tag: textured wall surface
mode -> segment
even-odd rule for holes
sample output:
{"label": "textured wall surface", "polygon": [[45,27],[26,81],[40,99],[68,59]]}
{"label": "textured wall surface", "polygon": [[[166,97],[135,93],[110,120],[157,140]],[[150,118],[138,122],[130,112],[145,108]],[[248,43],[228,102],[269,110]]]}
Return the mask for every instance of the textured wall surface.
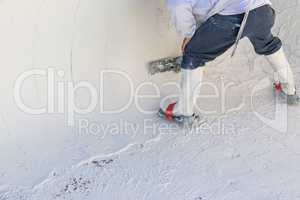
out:
{"label": "textured wall surface", "polygon": [[[2,72],[0,90],[1,95],[0,104],[1,108],[0,133],[1,162],[0,183],[10,182],[15,183],[21,182],[28,183],[39,181],[39,177],[33,177],[25,170],[33,171],[45,169],[58,161],[57,157],[62,152],[68,151],[70,144],[63,146],[71,140],[76,141],[78,135],[76,127],[67,127],[67,116],[66,106],[63,114],[58,113],[57,92],[55,88],[54,114],[31,115],[23,112],[16,104],[14,100],[14,88],[15,82],[22,73],[33,69],[46,70],[50,68],[56,71],[64,70],[64,77],[55,76],[55,86],[58,81],[64,82],[67,89],[67,82],[87,81],[99,88],[100,71],[105,69],[122,70],[129,74],[136,83],[149,79],[144,64],[150,60],[165,56],[174,55],[178,52],[178,46],[177,37],[168,20],[167,13],[164,8],[164,2],[154,0],[148,1],[128,0],[124,1],[80,0],[49,1],[45,0],[32,0],[24,2],[0,0],[0,19],[1,29],[0,46]],[[47,103],[47,80],[45,76],[31,76],[22,83],[21,94],[26,105],[35,108],[45,107]],[[105,101],[109,108],[115,108],[127,103],[128,93],[128,83],[118,79],[109,78],[104,81],[108,87],[105,97]],[[103,116],[99,113],[99,103],[94,112],[84,116],[96,120],[106,121],[121,118],[117,115]],[[79,106],[85,107],[89,101],[89,97],[87,93],[79,91],[74,98]],[[16,170],[25,176],[13,176]],[[44,175],[48,174],[49,168],[44,171]],[[57,146],[57,150],[53,150],[53,146]],[[47,147],[41,151],[41,147]],[[32,159],[36,162],[31,163]]]}

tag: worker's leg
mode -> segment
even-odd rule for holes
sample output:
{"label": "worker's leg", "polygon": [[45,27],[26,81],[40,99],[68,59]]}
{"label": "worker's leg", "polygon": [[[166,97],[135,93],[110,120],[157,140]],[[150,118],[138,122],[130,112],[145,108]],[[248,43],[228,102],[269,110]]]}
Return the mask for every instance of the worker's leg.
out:
{"label": "worker's leg", "polygon": [[193,37],[187,46],[184,53],[181,68],[181,89],[178,102],[173,106],[168,105],[162,110],[168,111],[168,115],[172,109],[174,116],[186,116],[188,117],[193,115],[195,111],[194,108],[195,99],[194,97],[195,89],[201,84],[203,69],[206,63],[213,60],[222,54],[234,44],[239,30],[239,25],[242,20],[243,15],[233,15],[229,16],[215,15],[209,19],[198,29]]}
{"label": "worker's leg", "polygon": [[282,48],[282,44],[281,40],[277,37],[273,36],[271,30],[274,24],[275,20],[275,11],[268,4],[267,6],[263,6],[254,10],[250,13],[245,31],[246,36],[248,37],[252,43],[257,54],[265,56],[275,71],[274,76],[275,82],[282,84],[284,92],[289,95],[295,94],[295,83],[293,73],[290,65],[286,57]]}

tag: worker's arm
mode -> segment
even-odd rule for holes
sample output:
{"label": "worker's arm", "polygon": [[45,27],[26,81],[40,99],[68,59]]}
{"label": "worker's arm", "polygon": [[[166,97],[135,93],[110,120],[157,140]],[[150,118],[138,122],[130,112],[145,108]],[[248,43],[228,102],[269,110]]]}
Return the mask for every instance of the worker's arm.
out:
{"label": "worker's arm", "polygon": [[167,2],[169,10],[170,10],[171,14],[172,21],[174,24],[178,32],[185,38],[191,38],[194,34],[196,30],[196,20],[194,15],[193,14],[193,8],[197,0],[168,0]]}

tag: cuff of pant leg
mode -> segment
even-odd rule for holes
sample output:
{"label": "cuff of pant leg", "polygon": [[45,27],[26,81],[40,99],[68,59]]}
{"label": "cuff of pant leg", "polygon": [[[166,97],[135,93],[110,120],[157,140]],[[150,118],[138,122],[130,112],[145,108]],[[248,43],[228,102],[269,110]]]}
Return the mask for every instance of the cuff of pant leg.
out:
{"label": "cuff of pant leg", "polygon": [[204,64],[200,59],[194,58],[187,56],[183,56],[183,59],[181,64],[181,68],[184,69],[196,69],[196,68],[204,66]]}
{"label": "cuff of pant leg", "polygon": [[281,41],[278,37],[274,37],[273,41],[269,44],[263,49],[260,51],[256,51],[257,54],[267,56],[271,55],[275,53],[283,47],[281,46],[283,46]]}

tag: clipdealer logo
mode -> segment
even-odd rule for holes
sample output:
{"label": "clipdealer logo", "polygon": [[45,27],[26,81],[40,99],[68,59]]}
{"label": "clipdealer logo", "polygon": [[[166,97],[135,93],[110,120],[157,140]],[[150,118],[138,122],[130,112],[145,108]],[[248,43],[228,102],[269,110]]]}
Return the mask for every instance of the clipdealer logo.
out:
{"label": "clipdealer logo", "polygon": [[[57,70],[53,68],[45,69],[34,69],[24,72],[17,77],[14,87],[14,99],[17,106],[20,110],[27,114],[35,115],[50,114],[64,114],[66,117],[67,125],[71,127],[75,127],[76,115],[87,115],[96,111],[102,114],[110,115],[123,113],[133,105],[142,114],[153,114],[157,113],[157,107],[151,109],[143,104],[143,100],[161,100],[161,88],[167,89],[171,87],[180,90],[180,86],[178,82],[166,82],[159,86],[152,82],[143,82],[135,87],[134,80],[127,72],[116,70],[103,70],[99,72],[99,84],[96,86],[89,81],[79,81],[75,82],[66,80],[65,73],[63,70]],[[201,82],[193,92],[196,98],[202,100],[215,98],[220,104],[221,111],[216,108],[206,109],[196,104],[195,107],[201,114],[206,115],[218,114],[218,112],[225,113],[237,112],[247,106],[244,97],[239,104],[234,107],[228,108],[226,96],[229,88],[236,85],[234,82],[226,82],[221,77],[219,86],[210,82]],[[283,132],[287,132],[287,106],[277,101],[275,103],[276,108],[275,119],[269,119],[258,112],[254,106],[253,99],[256,93],[270,86],[270,82],[267,77],[254,86],[251,92],[251,107],[254,114],[257,118],[267,125],[279,131]],[[38,77],[46,83],[46,103],[41,107],[28,106],[23,98],[24,92],[24,86],[28,80]],[[128,96],[123,103],[116,108],[111,108],[111,106],[105,106],[110,104],[112,99],[106,98],[107,85],[112,84],[111,81],[106,81],[112,76],[116,76],[126,81],[126,85],[121,85],[128,89]],[[78,105],[76,100],[79,90],[83,90],[88,93],[89,101],[84,107]],[[171,99],[178,99],[178,95],[173,94],[167,96],[162,99],[161,104],[168,102]],[[209,87],[213,94],[207,95],[199,93],[203,86]],[[123,98],[116,94],[113,98],[119,99]],[[112,91],[112,88],[107,89]]]}

